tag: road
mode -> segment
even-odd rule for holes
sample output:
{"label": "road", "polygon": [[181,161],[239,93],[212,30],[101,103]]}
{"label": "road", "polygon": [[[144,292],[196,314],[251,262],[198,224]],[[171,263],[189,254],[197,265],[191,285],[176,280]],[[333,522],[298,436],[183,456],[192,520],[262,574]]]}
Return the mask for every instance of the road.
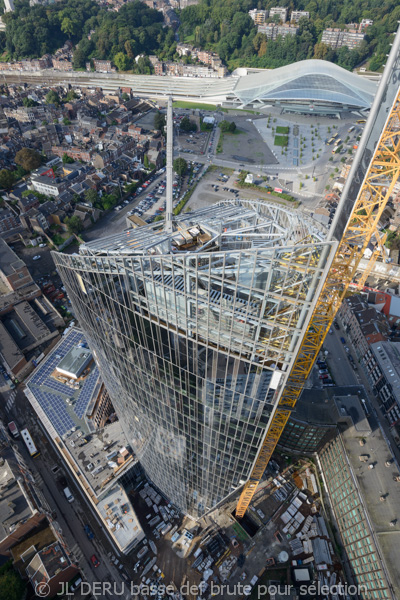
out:
{"label": "road", "polygon": [[[400,450],[394,442],[389,424],[383,415],[379,407],[379,401],[373,392],[367,377],[361,365],[357,363],[357,369],[355,372],[351,365],[345,350],[345,346],[349,347],[350,353],[356,358],[356,352],[344,330],[339,317],[336,318],[340,326],[340,330],[332,329],[333,333],[327,335],[323,345],[324,349],[328,351],[326,360],[336,384],[346,386],[354,386],[363,385],[367,393],[366,401],[369,409],[371,409],[379,424],[382,432],[388,443],[394,457],[396,458],[398,465],[400,465]],[[340,337],[344,337],[346,341],[345,345],[341,343]]]}
{"label": "road", "polygon": [[[14,441],[18,446],[19,450],[34,476],[35,481],[51,510],[57,514],[55,525],[59,524],[60,530],[84,576],[85,580],[91,584],[95,582],[116,582],[120,587],[123,583],[121,575],[111,562],[108,553],[119,556],[102,532],[100,526],[77,487],[72,482],[72,476],[68,477],[67,469],[61,469],[55,476],[50,469],[55,465],[61,466],[61,460],[45,436],[36,418],[32,414],[32,410],[20,386],[18,391],[1,392],[1,412],[6,424],[13,419],[20,429],[27,426],[40,452],[40,456],[34,459],[30,457],[21,439]],[[56,480],[61,474],[65,475],[75,498],[74,503],[69,503],[64,496],[61,484]],[[103,595],[97,593],[97,598],[104,598],[108,600],[115,598],[128,598],[128,595],[123,596],[107,592]],[[95,534],[94,540],[89,540],[83,528],[87,522]],[[96,569],[90,562],[90,558],[94,553],[101,563]],[[8,402],[13,396],[13,403]]]}

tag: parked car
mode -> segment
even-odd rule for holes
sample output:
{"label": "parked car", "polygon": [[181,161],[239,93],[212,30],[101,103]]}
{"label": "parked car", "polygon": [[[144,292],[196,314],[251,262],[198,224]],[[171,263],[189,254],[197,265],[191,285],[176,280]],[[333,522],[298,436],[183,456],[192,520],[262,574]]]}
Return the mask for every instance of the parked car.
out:
{"label": "parked car", "polygon": [[35,255],[33,258],[34,261],[39,260],[41,257],[41,255]]}
{"label": "parked car", "polygon": [[335,329],[339,330],[340,328],[339,323],[338,325],[337,321],[333,321],[333,326],[334,324]]}
{"label": "parked car", "polygon": [[97,568],[100,564],[100,563],[97,557],[95,556],[97,555],[92,555],[90,559],[94,567]]}
{"label": "parked car", "polygon": [[328,378],[328,374],[326,373],[324,374],[319,375],[319,378],[322,379],[326,379]]}
{"label": "parked car", "polygon": [[345,338],[341,337],[340,340],[342,343],[343,344],[347,343],[346,342]]}
{"label": "parked car", "polygon": [[85,525],[84,526],[84,530],[87,535],[89,539],[93,539],[94,538],[94,534],[89,525],[87,524]]}
{"label": "parked car", "polygon": [[39,245],[40,248],[44,248],[48,245],[46,243],[42,243],[40,244]]}

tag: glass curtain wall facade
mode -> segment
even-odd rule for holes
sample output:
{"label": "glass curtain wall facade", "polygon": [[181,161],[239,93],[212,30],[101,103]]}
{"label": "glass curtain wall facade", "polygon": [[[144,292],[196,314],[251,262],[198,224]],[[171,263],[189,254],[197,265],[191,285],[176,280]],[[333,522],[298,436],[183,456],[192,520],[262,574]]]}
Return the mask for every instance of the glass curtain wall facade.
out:
{"label": "glass curtain wall facade", "polygon": [[52,254],[87,340],[93,352],[128,439],[150,479],[184,512],[198,518],[246,481],[264,436],[271,413],[303,333],[316,291],[326,273],[336,243],[324,243],[322,233],[302,218],[273,205],[235,201],[221,204],[176,218],[172,233],[167,233],[157,223],[80,246],[80,255]]}

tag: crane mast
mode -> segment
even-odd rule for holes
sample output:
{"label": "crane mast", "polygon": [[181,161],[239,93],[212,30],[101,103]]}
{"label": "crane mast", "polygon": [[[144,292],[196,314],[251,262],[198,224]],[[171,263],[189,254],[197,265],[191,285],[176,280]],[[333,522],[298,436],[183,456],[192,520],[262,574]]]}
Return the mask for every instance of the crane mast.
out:
{"label": "crane mast", "polygon": [[305,333],[300,343],[292,366],[280,389],[276,402],[248,480],[244,485],[236,507],[236,518],[243,518],[291,413],[294,408],[342,301],[374,232],[378,230],[378,223],[400,175],[400,27],[397,32],[356,154],[333,222],[328,237],[329,241],[338,241],[337,248],[314,308],[309,318]]}

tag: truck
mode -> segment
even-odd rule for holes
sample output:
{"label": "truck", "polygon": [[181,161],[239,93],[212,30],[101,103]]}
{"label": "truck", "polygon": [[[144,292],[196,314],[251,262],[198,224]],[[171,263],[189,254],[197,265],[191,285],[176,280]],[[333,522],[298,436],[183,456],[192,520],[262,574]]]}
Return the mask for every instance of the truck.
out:
{"label": "truck", "polygon": [[19,431],[14,421],[10,421],[12,422],[8,423],[8,428],[11,434],[14,438],[18,438],[19,436]]}
{"label": "truck", "polygon": [[71,492],[69,488],[67,487],[66,486],[63,490],[63,492],[65,496],[69,503],[75,502],[74,501],[74,497]]}

